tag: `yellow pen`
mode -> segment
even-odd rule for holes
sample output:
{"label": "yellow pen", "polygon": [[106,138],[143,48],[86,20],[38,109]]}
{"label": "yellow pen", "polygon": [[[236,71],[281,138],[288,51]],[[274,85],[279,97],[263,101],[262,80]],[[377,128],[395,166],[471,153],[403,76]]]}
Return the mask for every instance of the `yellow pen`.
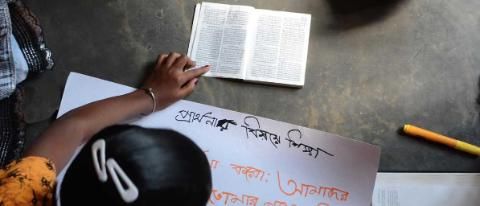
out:
{"label": "yellow pen", "polygon": [[403,131],[407,134],[414,136],[421,137],[428,140],[442,144],[446,145],[455,149],[469,153],[473,155],[475,155],[480,156],[480,147],[449,137],[440,134],[408,124],[404,124]]}

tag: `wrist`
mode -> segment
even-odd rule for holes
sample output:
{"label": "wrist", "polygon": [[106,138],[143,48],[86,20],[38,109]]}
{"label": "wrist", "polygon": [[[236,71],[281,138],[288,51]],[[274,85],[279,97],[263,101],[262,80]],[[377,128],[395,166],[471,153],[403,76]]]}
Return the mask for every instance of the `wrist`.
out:
{"label": "wrist", "polygon": [[134,98],[138,104],[139,108],[138,110],[140,114],[147,115],[151,113],[152,113],[154,107],[156,107],[152,98],[145,90],[141,89],[137,89],[137,90],[131,93],[132,98]]}
{"label": "wrist", "polygon": [[145,93],[146,94],[151,98],[152,102],[152,111],[149,113],[154,113],[157,109],[157,97],[155,93],[154,92],[153,88],[149,87],[150,88],[142,88],[142,89]]}

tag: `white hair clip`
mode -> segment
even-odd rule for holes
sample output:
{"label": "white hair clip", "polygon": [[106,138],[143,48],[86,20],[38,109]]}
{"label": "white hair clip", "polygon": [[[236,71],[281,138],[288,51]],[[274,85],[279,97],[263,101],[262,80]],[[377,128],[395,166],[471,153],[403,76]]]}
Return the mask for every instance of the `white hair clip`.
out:
{"label": "white hair clip", "polygon": [[[138,189],[116,161],[112,158],[106,159],[106,144],[104,139],[98,139],[93,143],[91,147],[91,151],[93,159],[93,164],[98,177],[101,182],[106,182],[108,178],[107,171],[110,175],[115,186],[122,199],[127,203],[131,203],[137,199],[139,195]],[[124,182],[127,188],[124,188],[120,181],[121,180]]]}
{"label": "white hair clip", "polygon": [[[101,182],[106,182],[108,178],[107,174],[106,165],[106,160],[105,156],[106,144],[104,139],[98,139],[92,144],[91,149],[93,160],[93,164],[98,177]],[[100,157],[97,156],[100,155]]]}
{"label": "white hair clip", "polygon": [[[127,203],[130,203],[136,200],[139,192],[137,188],[123,170],[114,159],[110,158],[107,161],[107,167],[109,172],[112,177],[114,183],[123,200]],[[125,184],[126,184],[127,188],[124,188],[120,182],[121,178]]]}

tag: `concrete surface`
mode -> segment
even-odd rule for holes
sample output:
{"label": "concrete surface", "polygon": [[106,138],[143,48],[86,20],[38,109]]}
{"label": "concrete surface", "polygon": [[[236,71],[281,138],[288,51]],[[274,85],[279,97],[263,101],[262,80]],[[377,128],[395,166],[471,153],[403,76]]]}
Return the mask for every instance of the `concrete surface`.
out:
{"label": "concrete surface", "polygon": [[[311,13],[312,18],[306,82],[304,89],[293,89],[239,82],[223,79],[205,78],[200,81],[199,89],[187,99],[198,102],[318,129],[381,146],[382,152],[380,171],[459,171],[480,172],[480,161],[476,158],[448,148],[397,134],[397,129],[405,123],[411,123],[480,145],[479,99],[480,53],[480,1],[468,0],[447,1],[429,0],[396,1],[393,5],[377,5],[378,1],[352,1],[357,5],[342,11],[330,1],[314,0],[265,0],[251,1],[217,1],[233,4],[247,4],[259,8]],[[31,77],[25,84],[25,119],[28,123],[27,134],[29,143],[47,126],[58,108],[66,78],[70,70],[137,87],[158,53],[173,51],[186,52],[189,38],[195,1],[113,0],[98,1],[94,0],[71,1],[55,0],[34,1],[28,0],[27,3],[40,18],[46,32],[47,43],[54,53],[56,63],[55,70]]]}

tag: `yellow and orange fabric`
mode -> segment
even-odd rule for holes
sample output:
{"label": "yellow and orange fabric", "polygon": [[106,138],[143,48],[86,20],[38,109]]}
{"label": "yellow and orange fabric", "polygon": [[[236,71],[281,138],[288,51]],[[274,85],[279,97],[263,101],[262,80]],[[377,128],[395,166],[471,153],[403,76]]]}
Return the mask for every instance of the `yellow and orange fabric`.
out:
{"label": "yellow and orange fabric", "polygon": [[51,206],[56,178],[56,173],[54,164],[49,160],[47,158],[30,156],[12,162],[2,169],[0,169],[0,206],[26,205],[27,206]]}

